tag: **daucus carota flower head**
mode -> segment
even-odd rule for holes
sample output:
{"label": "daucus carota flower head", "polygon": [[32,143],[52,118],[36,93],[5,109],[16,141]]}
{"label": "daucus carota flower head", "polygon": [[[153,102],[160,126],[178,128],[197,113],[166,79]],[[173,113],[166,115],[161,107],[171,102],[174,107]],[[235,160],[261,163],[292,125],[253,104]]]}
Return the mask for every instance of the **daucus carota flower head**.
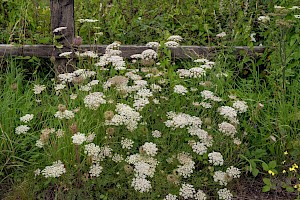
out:
{"label": "daucus carota flower head", "polygon": [[126,138],[121,140],[121,145],[123,149],[131,149],[133,147],[133,143],[135,143],[130,139]]}
{"label": "daucus carota flower head", "polygon": [[227,179],[228,181],[227,174],[225,172],[219,171],[215,171],[214,176],[213,174],[214,181],[220,183],[218,184],[222,186],[222,185],[226,186],[227,184]]}
{"label": "daucus carota flower head", "polygon": [[183,197],[185,199],[193,198],[194,196],[195,190],[193,185],[184,183],[184,185],[183,183],[179,191],[179,195]]}
{"label": "daucus carota flower head", "polygon": [[59,119],[70,119],[74,118],[75,115],[74,115],[73,111],[65,110],[63,111],[57,111],[54,116]]}
{"label": "daucus carota flower head", "polygon": [[179,94],[184,95],[188,92],[187,88],[181,85],[175,85],[174,88],[174,93],[175,93]]}
{"label": "daucus carota flower head", "polygon": [[63,163],[59,160],[55,162],[52,162],[54,163],[50,166],[47,166],[41,171],[42,175],[46,178],[51,178],[51,177],[55,178],[59,177],[63,174],[66,173],[66,170]]}
{"label": "daucus carota flower head", "polygon": [[226,172],[229,177],[234,178],[239,178],[241,173],[239,169],[233,166],[231,166],[227,168]]}
{"label": "daucus carota flower head", "polygon": [[168,194],[164,199],[165,200],[177,200],[177,196],[172,194]]}
{"label": "daucus carota flower head", "polygon": [[141,55],[142,55],[142,59],[146,60],[155,59],[156,59],[158,54],[153,50],[152,49],[148,49],[144,51],[143,51]]}
{"label": "daucus carota flower head", "polygon": [[193,144],[192,147],[193,151],[199,155],[202,155],[206,153],[207,152],[207,148],[204,143],[196,142],[198,143]]}
{"label": "daucus carota flower head", "polygon": [[79,132],[77,133],[72,136],[72,140],[73,144],[77,145],[81,145],[82,143],[86,141],[86,137],[85,134]]}
{"label": "daucus carota flower head", "polygon": [[106,100],[104,99],[105,97],[103,93],[99,92],[93,92],[95,93],[91,93],[84,98],[84,102],[85,106],[93,110],[95,110],[102,104],[106,104]]}
{"label": "daucus carota flower head", "polygon": [[34,85],[33,92],[34,90],[34,94],[39,94],[46,89],[46,86],[44,85]]}
{"label": "daucus carota flower head", "polygon": [[146,142],[142,147],[146,154],[150,156],[155,156],[157,154],[158,148],[155,146],[157,145],[151,142]]}
{"label": "daucus carota flower head", "polygon": [[230,191],[231,190],[226,189],[228,188],[225,188],[218,190],[218,193],[217,191],[219,198],[219,199],[226,200],[230,200],[234,197],[233,196]]}
{"label": "daucus carota flower head", "polygon": [[174,41],[169,41],[165,43],[166,47],[179,47],[179,43],[178,43]]}
{"label": "daucus carota flower head", "polygon": [[149,42],[145,45],[148,47],[155,48],[157,48],[161,45],[157,42]]}
{"label": "daucus carota flower head", "polygon": [[133,178],[131,186],[137,191],[141,192],[141,193],[145,192],[149,192],[152,187],[150,181],[146,179],[141,177],[136,177],[138,178]]}
{"label": "daucus carota flower head", "polygon": [[219,152],[213,152],[208,154],[209,162],[210,163],[216,166],[220,165],[221,166],[222,166],[224,161],[223,158],[222,154]]}
{"label": "daucus carota flower head", "polygon": [[180,36],[178,35],[174,35],[170,36],[167,40],[169,41],[180,42],[184,39]]}
{"label": "daucus carota flower head", "polygon": [[227,119],[231,120],[236,119],[237,115],[237,111],[233,108],[229,106],[222,106],[218,108],[218,110],[219,114],[223,116]]}
{"label": "daucus carota flower head", "polygon": [[198,190],[196,194],[194,196],[195,199],[198,200],[206,200],[207,198],[206,194],[201,190]]}
{"label": "daucus carota flower head", "polygon": [[26,125],[21,125],[15,128],[15,133],[19,135],[22,134],[26,134],[30,129],[30,127]]}
{"label": "daucus carota flower head", "polygon": [[100,163],[97,163],[93,164],[91,167],[90,165],[90,169],[89,173],[91,177],[99,177],[101,172],[103,171],[103,167],[98,164]]}
{"label": "daucus carota flower head", "polygon": [[27,114],[25,115],[21,117],[20,116],[20,121],[26,123],[27,123],[33,119],[34,115],[32,114]]}
{"label": "daucus carota flower head", "polygon": [[234,125],[231,124],[227,122],[222,122],[222,123],[218,125],[219,129],[219,131],[225,134],[225,135],[233,137],[236,133],[237,131]]}
{"label": "daucus carota flower head", "polygon": [[246,102],[244,101],[240,101],[238,100],[233,103],[233,108],[237,110],[239,113],[243,113],[247,111],[248,107]]}

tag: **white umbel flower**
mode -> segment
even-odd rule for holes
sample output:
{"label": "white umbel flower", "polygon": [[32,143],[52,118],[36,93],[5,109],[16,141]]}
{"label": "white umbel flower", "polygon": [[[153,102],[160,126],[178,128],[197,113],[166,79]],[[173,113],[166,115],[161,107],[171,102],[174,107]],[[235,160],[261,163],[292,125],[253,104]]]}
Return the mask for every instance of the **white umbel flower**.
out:
{"label": "white umbel flower", "polygon": [[93,110],[95,110],[102,104],[106,104],[106,100],[104,99],[105,97],[103,93],[99,92],[96,92],[92,93],[88,95],[84,98],[84,103],[86,108],[87,107]]}
{"label": "white umbel flower", "polygon": [[30,129],[30,127],[26,125],[21,125],[15,128],[15,133],[19,135],[22,134],[26,134]]}
{"label": "white umbel flower", "polygon": [[86,141],[86,137],[85,134],[79,132],[77,133],[72,136],[72,140],[73,144],[77,145],[81,145],[82,143]]}
{"label": "white umbel flower", "polygon": [[177,196],[172,194],[168,194],[164,199],[165,200],[177,200]]}
{"label": "white umbel flower", "polygon": [[165,43],[166,47],[173,47],[171,48],[179,47],[179,43],[178,43],[174,41],[169,41]]}
{"label": "white umbel flower", "polygon": [[195,199],[198,200],[206,200],[207,198],[206,194],[201,190],[198,190],[196,194],[194,196]]}
{"label": "white umbel flower", "polygon": [[49,166],[47,166],[41,171],[42,175],[46,178],[52,177],[55,178],[59,177],[63,174],[66,173],[66,170],[63,163],[59,160],[55,162],[53,162],[53,165]]}
{"label": "white umbel flower", "polygon": [[222,154],[219,152],[213,152],[208,154],[209,162],[210,163],[216,166],[222,166],[224,161],[223,158]]}
{"label": "white umbel flower", "polygon": [[214,181],[220,183],[218,184],[222,186],[222,185],[226,186],[227,184],[227,179],[228,181],[227,177],[227,174],[225,172],[219,171],[215,171],[214,176],[213,174]]}
{"label": "white umbel flower", "polygon": [[133,147],[133,143],[135,143],[130,139],[126,138],[121,140],[121,145],[123,149],[131,149]]}
{"label": "white umbel flower", "polygon": [[218,192],[217,192],[219,196],[219,199],[224,200],[230,200],[234,197],[233,196],[230,191],[231,190],[226,189],[228,188],[225,188],[218,190]]}
{"label": "white umbel flower", "polygon": [[142,55],[142,59],[147,60],[156,59],[158,55],[155,51],[151,49],[146,49],[148,50],[143,51],[141,55]]}
{"label": "white umbel flower", "polygon": [[90,168],[90,169],[89,173],[91,177],[99,177],[101,172],[103,171],[103,167],[98,164],[100,163],[95,163],[97,164],[93,164]]}
{"label": "white umbel flower", "polygon": [[239,113],[243,113],[247,111],[248,107],[246,102],[244,101],[240,101],[238,100],[233,103],[233,108],[237,110]]}
{"label": "white umbel flower", "polygon": [[174,88],[174,93],[175,93],[179,94],[184,95],[188,92],[187,88],[181,85],[175,85]]}
{"label": "white umbel flower", "polygon": [[170,36],[167,40],[169,41],[180,42],[184,39],[180,36],[178,35],[174,35]]}
{"label": "white umbel flower", "polygon": [[196,142],[198,143],[193,144],[192,147],[193,151],[199,155],[202,155],[206,153],[207,152],[207,148],[204,143]]}
{"label": "white umbel flower", "polygon": [[54,116],[57,118],[62,119],[70,119],[74,118],[75,115],[74,115],[73,111],[65,110],[63,112],[61,111],[57,111]]}
{"label": "white umbel flower", "polygon": [[158,148],[155,146],[157,145],[151,142],[146,142],[142,147],[142,148],[146,153],[147,155],[151,156],[155,156],[157,154]]}
{"label": "white umbel flower", "polygon": [[161,45],[157,42],[149,42],[145,45],[148,47],[155,48],[157,48]]}
{"label": "white umbel flower", "polygon": [[241,173],[239,169],[233,166],[229,166],[231,167],[227,168],[226,172],[229,177],[235,178],[239,178]]}
{"label": "white umbel flower", "polygon": [[194,185],[186,184],[185,183],[183,184],[182,185],[180,189],[179,195],[183,197],[185,199],[193,198],[194,196],[195,190],[193,186]]}
{"label": "white umbel flower", "polygon": [[219,129],[219,131],[225,134],[225,135],[233,137],[236,133],[237,131],[235,127],[236,126],[234,126],[231,124],[227,122],[222,122],[222,123],[218,125]]}
{"label": "white umbel flower", "polygon": [[139,177],[135,178],[133,178],[131,186],[137,191],[141,192],[141,193],[145,192],[149,192],[152,187],[150,181],[147,180],[147,179]]}
{"label": "white umbel flower", "polygon": [[34,115],[32,114],[27,114],[24,116],[20,117],[20,121],[26,123],[27,123],[33,119]]}
{"label": "white umbel flower", "polygon": [[39,94],[46,89],[46,86],[44,85],[34,85],[33,92],[34,90],[34,94]]}

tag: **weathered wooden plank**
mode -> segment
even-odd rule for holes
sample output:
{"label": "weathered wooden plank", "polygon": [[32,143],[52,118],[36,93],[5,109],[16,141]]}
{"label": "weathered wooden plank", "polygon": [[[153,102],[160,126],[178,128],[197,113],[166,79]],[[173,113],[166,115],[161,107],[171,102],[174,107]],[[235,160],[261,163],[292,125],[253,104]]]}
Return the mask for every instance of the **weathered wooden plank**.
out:
{"label": "weathered wooden plank", "polygon": [[[72,46],[73,40],[75,36],[75,32],[74,11],[74,0],[50,0],[51,14],[51,27],[52,31],[60,27],[67,27],[64,30],[55,32],[54,35],[58,36],[56,35],[62,36],[57,41],[64,46],[68,48]],[[66,59],[62,58],[57,58],[54,63],[55,70],[57,74],[68,72],[70,72],[74,70],[74,63],[70,62]]]}
{"label": "weathered wooden plank", "polygon": [[[1,44],[0,47],[0,56],[34,56],[46,58],[54,57],[59,60],[59,54],[65,52],[71,52],[73,47],[65,47],[61,49],[57,49],[52,45],[25,45],[21,46],[5,45]],[[212,56],[220,50],[220,47],[193,46],[183,46],[176,48],[171,48],[172,56],[174,58],[189,58],[208,57]],[[120,48],[123,57],[128,58],[134,54],[138,54],[147,49],[150,48],[145,46],[131,45],[121,45]],[[100,55],[105,53],[106,45],[82,45],[78,48],[72,50],[74,51],[78,51],[82,52],[87,51],[94,51]],[[233,47],[238,54],[241,50],[250,55],[254,55],[257,53],[263,53],[267,47],[257,46],[252,48],[243,46],[237,46]]]}

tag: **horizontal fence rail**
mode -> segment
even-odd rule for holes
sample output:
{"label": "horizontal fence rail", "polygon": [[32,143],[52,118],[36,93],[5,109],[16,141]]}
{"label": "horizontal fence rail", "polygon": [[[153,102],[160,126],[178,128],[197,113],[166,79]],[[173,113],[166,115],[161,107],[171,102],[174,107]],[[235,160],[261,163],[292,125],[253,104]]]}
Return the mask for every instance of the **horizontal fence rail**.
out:
{"label": "horizontal fence rail", "polygon": [[[59,58],[59,55],[64,52],[74,52],[78,51],[81,53],[87,51],[93,51],[98,54],[101,55],[105,53],[106,45],[82,45],[78,47],[70,48],[65,47],[61,49],[57,49],[54,45],[24,45],[20,46],[0,44],[0,57],[13,56],[33,56],[45,58],[56,57],[54,58]],[[172,57],[180,59],[185,58],[211,57],[218,52],[222,50],[220,47],[193,46],[180,46],[182,47],[170,48],[171,53]],[[127,58],[134,54],[140,54],[145,50],[150,48],[146,46],[130,45],[121,45],[120,49],[122,52],[122,57]],[[267,47],[260,46],[256,46],[252,48],[245,46],[236,46],[232,48],[228,47],[224,49],[233,49],[238,55],[242,51],[247,54],[254,56],[259,53],[263,53]]]}

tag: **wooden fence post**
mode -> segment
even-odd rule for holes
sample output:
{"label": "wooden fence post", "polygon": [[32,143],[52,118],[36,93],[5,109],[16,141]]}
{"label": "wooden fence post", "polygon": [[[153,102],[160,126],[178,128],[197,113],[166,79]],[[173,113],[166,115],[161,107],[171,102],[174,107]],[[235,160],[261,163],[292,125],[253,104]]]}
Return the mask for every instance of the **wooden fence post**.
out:
{"label": "wooden fence post", "polygon": [[[67,29],[60,31],[62,32],[53,33],[53,34],[63,36],[57,41],[72,52],[72,45],[75,34],[74,10],[74,0],[50,0],[51,16],[51,27],[52,31],[60,27],[67,27]],[[54,64],[54,66],[56,74],[58,74],[75,71],[74,70],[75,68],[74,64],[76,63],[74,61],[65,59],[66,58],[56,58]]]}

